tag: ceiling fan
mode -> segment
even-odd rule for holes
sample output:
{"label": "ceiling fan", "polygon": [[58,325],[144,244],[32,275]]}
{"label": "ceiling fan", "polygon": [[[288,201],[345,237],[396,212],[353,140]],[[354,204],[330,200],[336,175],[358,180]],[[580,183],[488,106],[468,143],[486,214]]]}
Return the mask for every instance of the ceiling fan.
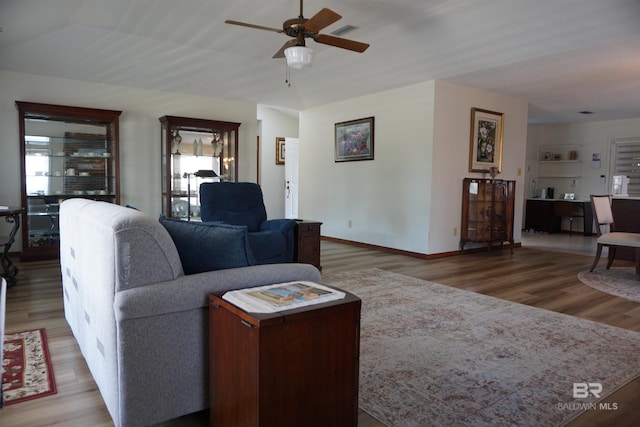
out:
{"label": "ceiling fan", "polygon": [[300,0],[300,15],[296,18],[289,19],[283,22],[282,29],[268,27],[231,20],[226,20],[224,23],[285,34],[293,38],[285,43],[274,55],[273,58],[281,58],[286,57],[288,65],[293,68],[303,68],[311,65],[312,55],[312,50],[306,47],[305,42],[305,38],[310,38],[319,43],[341,48],[362,53],[370,46],[368,44],[331,35],[323,34],[319,33],[322,29],[341,19],[342,16],[325,7],[312,17],[308,19],[303,17],[303,0]]}

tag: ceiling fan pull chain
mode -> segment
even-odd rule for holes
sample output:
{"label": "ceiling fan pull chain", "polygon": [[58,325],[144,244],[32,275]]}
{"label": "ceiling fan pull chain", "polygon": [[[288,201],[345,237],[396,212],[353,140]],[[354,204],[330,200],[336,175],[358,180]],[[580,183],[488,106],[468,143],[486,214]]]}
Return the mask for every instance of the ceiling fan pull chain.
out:
{"label": "ceiling fan pull chain", "polygon": [[285,63],[286,71],[285,78],[285,82],[289,88],[291,85],[291,75],[290,68],[287,63],[286,65]]}

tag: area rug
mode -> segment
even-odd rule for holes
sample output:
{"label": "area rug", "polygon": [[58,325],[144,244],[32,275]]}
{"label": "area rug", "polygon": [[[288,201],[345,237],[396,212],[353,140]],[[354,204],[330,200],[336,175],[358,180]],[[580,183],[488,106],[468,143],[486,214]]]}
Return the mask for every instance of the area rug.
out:
{"label": "area rug", "polygon": [[28,331],[8,334],[5,335],[4,350],[2,384],[4,404],[9,405],[50,395],[56,394],[56,386],[47,343],[45,329],[37,329]]}
{"label": "area rug", "polygon": [[376,269],[364,271],[324,275],[323,282],[352,292],[362,299],[359,407],[388,426],[562,426],[574,419],[587,409],[608,410],[614,408],[599,401],[640,375],[640,333],[606,325]]}
{"label": "area rug", "polygon": [[600,268],[596,268],[593,272],[585,271],[578,273],[578,279],[585,284],[593,288],[603,292],[630,300],[640,302],[640,280],[637,280],[634,267],[619,267],[610,269]]}

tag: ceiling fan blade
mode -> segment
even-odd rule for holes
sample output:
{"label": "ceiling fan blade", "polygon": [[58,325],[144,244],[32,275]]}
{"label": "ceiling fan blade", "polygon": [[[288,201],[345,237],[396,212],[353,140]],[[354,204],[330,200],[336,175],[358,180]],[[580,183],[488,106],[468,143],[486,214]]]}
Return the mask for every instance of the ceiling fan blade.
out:
{"label": "ceiling fan blade", "polygon": [[283,29],[280,29],[251,24],[238,21],[230,20],[226,20],[225,23],[235,25],[242,26],[250,28],[264,30],[271,31],[279,33],[283,33]]}
{"label": "ceiling fan blade", "polygon": [[304,23],[304,27],[306,32],[316,33],[335,22],[341,19],[343,17],[335,12],[327,8],[324,8],[321,10],[311,18]]}
{"label": "ceiling fan blade", "polygon": [[284,52],[286,48],[290,47],[295,46],[297,43],[296,39],[292,39],[288,41],[274,54],[272,58],[276,59],[285,57]]}
{"label": "ceiling fan blade", "polygon": [[316,42],[354,51],[362,53],[369,47],[369,44],[364,43],[329,35],[319,34],[313,38]]}

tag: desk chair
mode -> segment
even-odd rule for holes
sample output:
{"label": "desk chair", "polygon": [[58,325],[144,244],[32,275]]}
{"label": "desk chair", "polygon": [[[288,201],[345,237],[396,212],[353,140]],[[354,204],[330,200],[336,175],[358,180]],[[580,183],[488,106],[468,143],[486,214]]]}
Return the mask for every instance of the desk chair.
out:
{"label": "desk chair", "polygon": [[[553,205],[554,215],[556,217],[565,218],[569,217],[570,227],[569,232],[570,236],[572,235],[573,225],[573,218],[584,218],[584,206],[580,203],[576,203],[568,201],[555,201]],[[582,212],[578,212],[579,209]]]}
{"label": "desk chair", "polygon": [[[604,246],[608,246],[608,260],[606,268],[609,269],[613,262],[618,247],[634,248],[635,252],[635,264],[636,278],[640,280],[640,233],[626,232],[616,232],[611,206],[611,197],[608,195],[591,195],[593,214],[596,225],[596,229],[598,237],[597,242],[597,249],[594,261],[591,267],[590,271],[594,270],[598,263]],[[608,231],[605,230],[608,225]]]}

